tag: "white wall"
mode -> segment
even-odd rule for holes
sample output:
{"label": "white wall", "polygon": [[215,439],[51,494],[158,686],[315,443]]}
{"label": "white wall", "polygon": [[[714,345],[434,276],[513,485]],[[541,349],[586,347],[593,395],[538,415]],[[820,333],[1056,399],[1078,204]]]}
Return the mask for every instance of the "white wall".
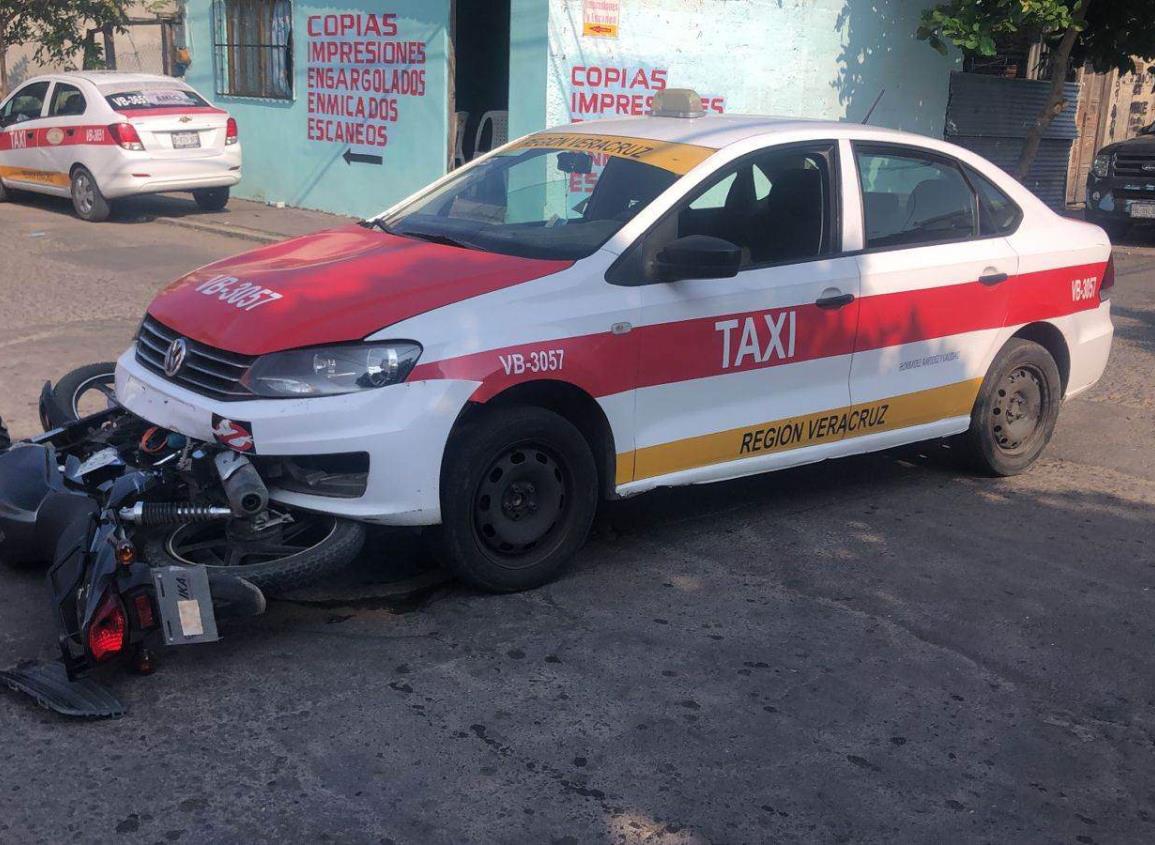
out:
{"label": "white wall", "polygon": [[[575,68],[624,68],[627,76],[664,70],[669,87],[692,87],[705,97],[723,98],[726,112],[801,116],[815,118],[861,120],[882,88],[887,91],[871,123],[942,137],[950,71],[959,65],[957,57],[944,58],[915,36],[921,4],[903,0],[621,0],[619,38],[582,36],[583,0],[549,0],[549,75],[546,94],[547,122],[554,125],[570,120],[574,92],[593,93],[582,70],[574,81]],[[613,84],[596,90],[615,97],[614,114],[626,104],[617,98],[650,93],[645,87]],[[636,100],[624,108],[636,109]]]}

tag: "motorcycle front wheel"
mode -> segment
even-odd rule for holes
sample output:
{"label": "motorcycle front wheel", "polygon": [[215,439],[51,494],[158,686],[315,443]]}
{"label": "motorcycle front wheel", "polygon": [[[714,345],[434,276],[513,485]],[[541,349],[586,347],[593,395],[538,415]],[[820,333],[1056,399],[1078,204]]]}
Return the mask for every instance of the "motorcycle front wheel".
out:
{"label": "motorcycle front wheel", "polygon": [[146,559],[152,565],[204,565],[210,573],[217,572],[241,577],[258,587],[266,594],[275,595],[310,585],[341,570],[353,561],[362,548],[365,538],[364,524],[324,514],[302,511],[292,511],[292,520],[261,531],[254,531],[246,523],[236,520],[182,525],[149,535],[144,544]]}

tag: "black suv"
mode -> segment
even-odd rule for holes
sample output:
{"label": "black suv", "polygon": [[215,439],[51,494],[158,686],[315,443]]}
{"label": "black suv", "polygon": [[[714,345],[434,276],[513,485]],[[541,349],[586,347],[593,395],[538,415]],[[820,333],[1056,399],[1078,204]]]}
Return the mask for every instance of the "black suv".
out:
{"label": "black suv", "polygon": [[1146,220],[1155,221],[1155,123],[1141,129],[1138,137],[1106,146],[1096,155],[1087,183],[1086,202],[1086,219],[1103,227],[1113,239],[1125,233],[1131,223]]}

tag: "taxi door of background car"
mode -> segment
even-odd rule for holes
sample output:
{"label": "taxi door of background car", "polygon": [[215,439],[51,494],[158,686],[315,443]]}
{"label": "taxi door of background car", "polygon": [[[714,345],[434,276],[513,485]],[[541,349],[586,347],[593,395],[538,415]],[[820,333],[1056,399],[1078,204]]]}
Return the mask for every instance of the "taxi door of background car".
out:
{"label": "taxi door of background car", "polygon": [[863,200],[866,250],[858,257],[862,283],[862,302],[850,386],[856,412],[869,411],[873,434],[954,418],[962,431],[995,348],[997,336],[1006,319],[1009,288],[1018,272],[1019,257],[1004,237],[983,234],[989,222],[971,182],[981,178],[951,158],[915,148],[855,143],[854,148]]}
{"label": "taxi door of background car", "polygon": [[[857,318],[859,283],[855,258],[839,256],[839,160],[835,142],[771,147],[733,161],[673,208],[638,244],[645,283],[642,292],[642,325],[638,327],[639,373],[636,397],[635,481],[839,440],[842,435],[823,412],[847,409],[849,371]],[[654,277],[654,258],[675,238],[708,234],[742,247],[742,268],[734,278],[663,280]],[[705,470],[710,478],[741,474],[752,468],[737,464],[731,473]]]}
{"label": "taxi door of background car", "polygon": [[[68,188],[70,168],[89,147],[84,146],[85,140],[84,116],[87,106],[85,98],[80,89],[73,84],[57,81],[49,94],[45,116],[40,122],[38,154],[41,170],[54,175],[58,187]],[[102,141],[105,129],[91,130],[87,132],[98,131]],[[91,167],[91,163],[83,162]]]}
{"label": "taxi door of background car", "polygon": [[0,173],[8,184],[25,188],[40,188],[43,184],[44,175],[41,170],[37,153],[37,136],[50,84],[47,80],[29,84],[17,90],[0,108]]}

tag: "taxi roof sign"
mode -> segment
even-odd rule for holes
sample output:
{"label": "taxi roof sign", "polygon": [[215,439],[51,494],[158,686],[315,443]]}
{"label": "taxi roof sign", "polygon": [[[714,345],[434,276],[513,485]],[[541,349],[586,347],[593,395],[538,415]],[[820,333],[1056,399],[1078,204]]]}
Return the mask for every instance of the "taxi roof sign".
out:
{"label": "taxi roof sign", "polygon": [[705,112],[700,95],[692,89],[684,88],[671,88],[658,92],[654,95],[651,115],[657,117],[695,118],[705,116]]}

